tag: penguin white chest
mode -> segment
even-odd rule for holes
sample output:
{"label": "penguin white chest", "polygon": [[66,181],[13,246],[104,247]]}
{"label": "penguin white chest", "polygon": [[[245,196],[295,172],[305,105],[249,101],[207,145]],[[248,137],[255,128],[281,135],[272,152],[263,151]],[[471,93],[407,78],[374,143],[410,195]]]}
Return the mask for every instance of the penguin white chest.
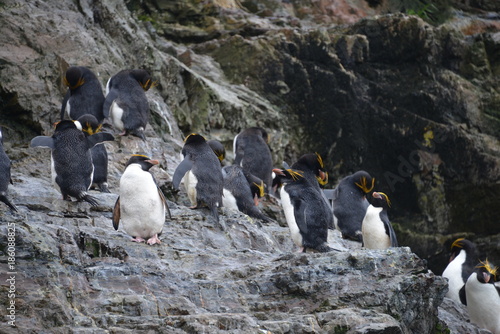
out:
{"label": "penguin white chest", "polygon": [[287,223],[290,230],[291,236],[294,243],[299,247],[303,247],[302,243],[303,239],[298,226],[295,218],[294,207],[292,204],[289,194],[286,191],[283,186],[280,191],[281,202],[284,212]]}
{"label": "penguin white chest", "polygon": [[364,218],[362,224],[362,234],[364,247],[370,249],[385,249],[390,247],[391,243],[389,236],[386,232],[383,222],[380,217],[380,213],[384,209],[370,205],[367,210]]}
{"label": "penguin white chest", "polygon": [[122,120],[123,115],[124,111],[117,103],[115,99],[112,104],[110,108],[110,117],[114,127],[119,130],[122,131],[124,130],[124,124]]}
{"label": "penguin white chest", "polygon": [[448,278],[448,291],[446,295],[447,297],[452,299],[459,303],[461,303],[459,295],[459,292],[462,287],[464,283],[462,276],[462,265],[466,259],[466,254],[465,250],[461,250],[459,254],[448,264],[443,273],[442,276]]}
{"label": "penguin white chest", "polygon": [[127,167],[120,180],[120,214],[123,228],[129,235],[146,239],[151,237],[161,232],[165,221],[165,206],[160,196],[156,185],[151,174],[145,171],[137,164],[132,164]]}
{"label": "penguin white chest", "polygon": [[224,188],[223,191],[223,207],[234,210],[239,211],[237,204],[236,198],[234,196],[230,191]]}
{"label": "penguin white chest", "polygon": [[493,284],[480,283],[477,279],[477,275],[474,271],[467,281],[465,291],[466,289],[467,308],[471,321],[480,327],[485,328],[496,334],[500,334],[500,297]]}

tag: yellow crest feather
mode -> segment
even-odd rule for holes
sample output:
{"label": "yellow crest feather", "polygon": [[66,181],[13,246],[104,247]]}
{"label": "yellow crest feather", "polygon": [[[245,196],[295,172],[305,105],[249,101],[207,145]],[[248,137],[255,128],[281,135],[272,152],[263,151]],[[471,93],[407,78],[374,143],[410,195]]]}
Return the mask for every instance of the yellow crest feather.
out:
{"label": "yellow crest feather", "polygon": [[481,261],[480,262],[482,265],[477,266],[477,268],[485,268],[492,276],[493,274],[494,280],[492,281],[496,281],[496,278],[498,267],[492,267],[492,266],[488,261],[486,258],[485,262]]}
{"label": "yellow crest feather", "polygon": [[464,238],[459,238],[457,239],[452,243],[451,248],[455,247],[462,248],[463,248],[463,246],[461,242],[462,241],[466,239]]}
{"label": "yellow crest feather", "polygon": [[361,183],[355,183],[356,185],[357,186],[362,189],[365,193],[369,193],[374,187],[375,178],[372,178],[372,183],[370,188],[369,189],[367,185],[367,181],[366,177],[362,177],[361,179]]}

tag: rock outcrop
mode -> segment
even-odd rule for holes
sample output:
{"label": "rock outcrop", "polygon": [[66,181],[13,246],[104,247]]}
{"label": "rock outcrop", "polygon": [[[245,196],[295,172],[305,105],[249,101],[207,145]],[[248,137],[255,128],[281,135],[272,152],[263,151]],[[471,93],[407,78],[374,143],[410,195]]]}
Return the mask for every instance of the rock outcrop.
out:
{"label": "rock outcrop", "polygon": [[[15,321],[19,333],[185,332],[292,333],[427,333],[453,330],[479,334],[479,330],[469,323],[463,307],[444,298],[446,281],[429,271],[423,257],[437,275],[444,268],[448,245],[458,235],[473,239],[493,263],[500,264],[498,214],[499,186],[499,40],[498,19],[493,15],[467,16],[433,27],[418,17],[399,14],[363,18],[388,11],[387,6],[370,6],[377,1],[329,1],[294,4],[278,1],[128,1],[4,1],[0,6],[0,116],[5,148],[13,163],[10,196],[21,212],[16,215],[0,205],[1,226],[0,299],[5,306],[15,299]],[[169,187],[185,134],[196,132],[225,143],[230,164],[232,139],[241,129],[256,125],[269,129],[274,163],[291,162],[304,153],[318,151],[324,158],[332,182],[358,169],[366,169],[377,178],[377,189],[390,194],[394,209],[390,212],[401,245],[410,246],[384,251],[367,251],[331,232],[329,243],[341,251],[325,254],[296,254],[276,201],[267,199],[264,210],[277,220],[267,225],[226,209],[221,216],[225,231],[214,226],[207,211],[191,211],[183,194]],[[50,157],[49,150],[28,148],[29,141],[38,134],[51,135],[65,91],[61,75],[71,65],[88,66],[96,73],[104,87],[110,76],[125,68],[146,68],[158,84],[147,92],[152,114],[146,142],[130,137],[118,137],[114,143],[106,143],[110,157],[109,183],[112,194],[93,193],[102,204],[92,209],[88,204],[62,201],[50,182]],[[132,153],[146,153],[161,162],[152,172],[168,197],[174,220],[167,220],[159,247],[132,243],[124,233],[111,228],[111,213],[124,164]],[[15,226],[15,262],[9,260],[9,234]],[[2,331],[16,332],[8,323],[10,311],[2,307]],[[8,297],[14,286],[15,298]]]}

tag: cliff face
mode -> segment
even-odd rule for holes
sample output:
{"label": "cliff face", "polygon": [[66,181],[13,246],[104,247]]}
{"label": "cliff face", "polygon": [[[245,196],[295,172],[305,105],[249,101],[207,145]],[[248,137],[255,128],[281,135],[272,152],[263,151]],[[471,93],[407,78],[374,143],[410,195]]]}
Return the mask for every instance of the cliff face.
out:
{"label": "cliff face", "polygon": [[[390,10],[387,2],[373,8],[363,1],[341,2],[221,1],[157,1],[117,3],[113,1],[4,1],[0,7],[0,119],[7,153],[13,161],[13,181],[9,195],[21,210],[17,215],[0,206],[1,221],[16,225],[16,316],[20,331],[99,332],[155,331],[160,332],[255,332],[260,329],[275,333],[314,332],[392,333],[431,332],[443,327],[473,333],[478,330],[467,322],[462,308],[447,302],[436,316],[447,286],[443,279],[433,275],[413,252],[426,259],[437,275],[444,268],[449,244],[457,235],[472,238],[493,263],[500,263],[498,215],[499,186],[499,23],[489,14],[471,17],[466,15],[435,28],[417,17],[398,14],[358,19]],[[267,203],[267,211],[275,215],[279,223],[263,225],[235,212],[223,212],[224,232],[213,225],[204,211],[187,210],[185,198],[171,190],[170,183],[185,133],[197,132],[223,142],[230,151],[233,138],[240,130],[256,124],[269,130],[275,165],[292,161],[304,153],[317,151],[324,157],[333,187],[338,178],[362,168],[377,178],[376,189],[388,193],[394,206],[390,214],[402,245],[412,247],[380,252],[362,251],[358,244],[343,241],[333,232],[329,240],[344,252],[329,254],[293,254],[294,249],[275,203]],[[33,136],[52,133],[65,91],[61,76],[70,65],[89,66],[104,86],[109,77],[124,68],[146,68],[159,85],[147,92],[152,114],[146,142],[124,136],[106,145],[110,154],[110,187],[113,194],[96,194],[102,205],[92,210],[84,203],[63,203],[50,183],[50,154],[47,150],[27,148]],[[166,222],[162,246],[154,247],[132,244],[123,233],[111,229],[111,211],[125,162],[132,153],[146,153],[162,162],[153,173],[169,197],[174,220]],[[8,278],[7,225],[2,226],[2,283]],[[7,306],[9,285],[3,284],[0,299]]]}

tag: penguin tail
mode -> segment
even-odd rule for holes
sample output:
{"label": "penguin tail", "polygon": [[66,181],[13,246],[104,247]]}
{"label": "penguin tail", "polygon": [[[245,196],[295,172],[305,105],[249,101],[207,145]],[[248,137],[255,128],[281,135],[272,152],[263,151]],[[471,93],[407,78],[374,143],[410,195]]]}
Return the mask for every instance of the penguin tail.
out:
{"label": "penguin tail", "polygon": [[18,212],[18,210],[16,206],[11,202],[10,201],[4,194],[0,194],[0,201],[4,203],[13,211]]}
{"label": "penguin tail", "polygon": [[90,204],[95,207],[99,205],[96,198],[90,195],[85,192],[82,192],[78,198],[80,200],[82,200],[87,202]]}

